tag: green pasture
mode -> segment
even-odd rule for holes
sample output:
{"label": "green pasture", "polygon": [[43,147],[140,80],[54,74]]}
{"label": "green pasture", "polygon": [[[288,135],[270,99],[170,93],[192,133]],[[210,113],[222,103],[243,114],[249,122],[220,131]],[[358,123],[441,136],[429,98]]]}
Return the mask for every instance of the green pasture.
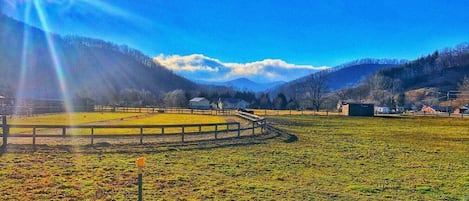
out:
{"label": "green pasture", "polygon": [[144,155],[147,159],[143,178],[144,200],[469,200],[469,121],[465,119],[451,118],[358,118],[335,116],[286,116],[271,118],[278,127],[298,136],[299,140],[292,143],[285,143],[280,139],[244,141],[228,146],[222,142],[180,146],[154,146],[150,145],[107,147],[72,147],[68,149],[49,147],[34,152],[19,148],[3,153],[0,157],[0,200],[137,200],[137,171],[134,160]]}

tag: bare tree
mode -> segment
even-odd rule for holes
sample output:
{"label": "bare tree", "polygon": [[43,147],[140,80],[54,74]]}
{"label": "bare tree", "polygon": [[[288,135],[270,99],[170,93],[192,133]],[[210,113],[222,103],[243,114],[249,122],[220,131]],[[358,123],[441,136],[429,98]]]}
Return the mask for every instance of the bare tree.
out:
{"label": "bare tree", "polygon": [[187,104],[187,100],[185,94],[186,93],[182,90],[175,90],[165,94],[164,101],[166,107],[185,107],[189,104]]}
{"label": "bare tree", "polygon": [[319,71],[319,72],[312,74],[309,78],[309,82],[306,82],[305,86],[304,87],[304,94],[305,98],[309,100],[313,108],[317,111],[319,111],[324,101],[324,96],[327,86],[326,87],[327,76],[327,72],[325,71]]}
{"label": "bare tree", "polygon": [[285,109],[287,104],[287,100],[285,95],[282,93],[280,93],[276,96],[278,97],[275,97],[273,101],[273,105],[275,109]]}
{"label": "bare tree", "polygon": [[461,91],[469,92],[469,79],[466,75],[461,82],[461,83],[458,84],[458,90]]}
{"label": "bare tree", "polygon": [[[469,97],[469,79],[466,75],[460,83],[458,83],[458,91],[452,92],[455,94],[457,94],[457,98],[456,99],[459,103],[459,105],[464,105],[468,103]],[[452,95],[451,92],[448,92],[448,99]]]}

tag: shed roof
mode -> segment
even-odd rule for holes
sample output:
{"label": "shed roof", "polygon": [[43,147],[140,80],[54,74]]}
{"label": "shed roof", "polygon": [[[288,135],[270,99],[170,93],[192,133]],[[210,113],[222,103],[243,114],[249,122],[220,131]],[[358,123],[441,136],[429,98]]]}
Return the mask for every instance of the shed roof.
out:
{"label": "shed roof", "polygon": [[367,103],[353,102],[343,102],[343,105],[375,105],[372,103]]}
{"label": "shed roof", "polygon": [[196,97],[194,98],[193,98],[189,101],[192,102],[198,102],[202,101],[207,100],[206,98],[202,97]]}

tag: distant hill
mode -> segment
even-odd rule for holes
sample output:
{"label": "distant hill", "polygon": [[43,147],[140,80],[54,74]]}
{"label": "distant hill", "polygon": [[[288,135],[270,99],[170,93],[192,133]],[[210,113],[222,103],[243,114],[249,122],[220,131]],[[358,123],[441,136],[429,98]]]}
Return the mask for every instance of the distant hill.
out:
{"label": "distant hill", "polygon": [[403,101],[398,101],[400,96],[405,99],[405,104],[428,105],[438,104],[438,102],[443,101],[447,99],[446,94],[447,91],[458,90],[460,84],[465,77],[469,77],[469,43],[464,43],[452,48],[447,48],[419,58],[413,61],[400,65],[394,67],[381,69],[371,75],[360,84],[355,87],[345,90],[344,93],[346,99],[364,100],[370,102],[375,102],[381,105],[391,105],[395,103],[403,105]]}
{"label": "distant hill", "polygon": [[[56,53],[51,53],[45,32],[40,29],[30,26],[0,14],[0,85],[13,91],[18,89],[21,79],[23,82],[24,96],[35,98],[59,98],[61,85],[59,79],[63,80],[67,87],[67,92],[73,96],[85,94],[91,98],[106,99],[112,99],[125,89],[132,89],[148,91],[157,94],[177,89],[193,90],[197,88],[196,84],[175,74],[163,67],[154,63],[152,59],[136,50],[123,45],[118,45],[101,40],[74,36],[65,37],[53,34],[49,34]],[[62,71],[62,78],[58,78],[57,69]],[[23,55],[26,63],[22,64]],[[22,39],[27,36],[27,40]]]}
{"label": "distant hill", "polygon": [[236,79],[224,82],[215,82],[197,81],[195,82],[207,85],[223,86],[232,88],[236,90],[243,91],[262,92],[272,88],[274,88],[282,84],[287,83],[283,81],[270,82],[268,83],[258,83],[246,78],[238,78],[240,79]]}
{"label": "distant hill", "polygon": [[456,90],[458,82],[460,82],[465,76],[469,76],[469,43],[459,45],[455,48],[448,48],[442,51],[436,51],[433,53],[410,62],[393,68],[385,69],[378,71],[375,75],[386,79],[399,80],[401,83],[402,90],[408,90],[426,87],[435,87],[441,90]]}
{"label": "distant hill", "polygon": [[[390,67],[395,66],[404,62],[404,60],[384,59],[362,59],[350,62],[337,66],[326,71],[326,85],[327,91],[335,91],[340,90],[345,88],[349,88],[357,85],[367,78],[373,73],[377,72],[378,70]],[[292,97],[296,87],[297,88],[305,85],[309,80],[310,75],[303,77],[298,79],[291,82],[286,83],[280,86],[269,91],[270,94],[274,96],[279,93],[283,93],[289,97]]]}

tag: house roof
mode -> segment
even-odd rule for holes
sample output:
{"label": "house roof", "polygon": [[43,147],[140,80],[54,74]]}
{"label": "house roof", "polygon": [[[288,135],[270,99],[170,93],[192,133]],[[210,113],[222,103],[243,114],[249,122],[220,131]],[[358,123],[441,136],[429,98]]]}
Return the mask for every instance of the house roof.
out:
{"label": "house roof", "polygon": [[189,101],[192,102],[198,102],[202,101],[207,100],[206,98],[202,97],[196,97],[194,98],[193,98]]}

